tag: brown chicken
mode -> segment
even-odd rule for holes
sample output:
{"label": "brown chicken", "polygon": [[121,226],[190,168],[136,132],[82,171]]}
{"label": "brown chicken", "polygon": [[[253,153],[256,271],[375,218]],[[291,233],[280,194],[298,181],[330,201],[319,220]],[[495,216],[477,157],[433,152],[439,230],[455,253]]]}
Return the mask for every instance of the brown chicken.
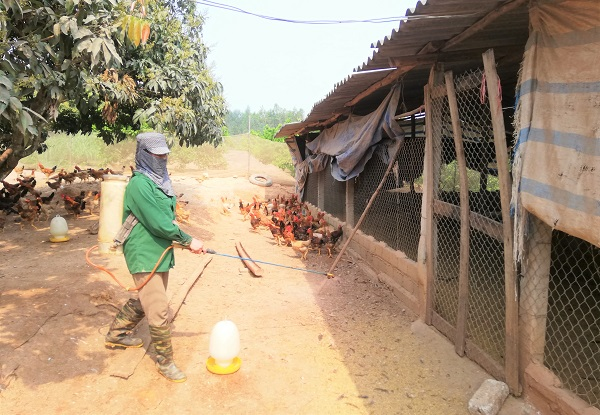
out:
{"label": "brown chicken", "polygon": [[62,187],[61,186],[62,177],[58,177],[56,181],[52,182],[48,181],[46,181],[47,185],[53,190],[57,190]]}
{"label": "brown chicken", "polygon": [[278,246],[281,246],[282,233],[282,229],[278,226],[273,223],[274,222],[269,222],[267,225],[276,242]]}
{"label": "brown chicken", "polygon": [[255,212],[251,211],[249,214],[250,218],[250,225],[251,223],[252,230],[257,231],[261,223],[261,218],[258,216],[257,216]]}
{"label": "brown chicken", "polygon": [[176,203],[175,209],[176,221],[178,222],[185,223],[189,223],[190,213],[190,211],[185,209],[185,207],[190,202],[186,201],[178,200]]}
{"label": "brown chicken", "polygon": [[21,218],[20,227],[21,231],[23,228],[23,223],[28,222],[33,228],[37,229],[37,227],[32,223],[39,218],[39,209],[36,202],[28,199],[22,198],[16,205],[17,210]]}
{"label": "brown chicken", "polygon": [[81,211],[85,209],[85,201],[81,199],[78,200],[67,195],[63,194],[62,196],[64,203],[65,210],[69,213],[73,214],[76,219],[81,213]]}
{"label": "brown chicken", "polygon": [[52,168],[48,168],[44,167],[41,163],[38,162],[38,167],[39,167],[41,172],[46,175],[47,179],[48,178],[56,171],[57,166],[55,166]]}
{"label": "brown chicken", "polygon": [[326,239],[325,246],[328,252],[328,257],[332,258],[332,254],[334,250],[337,243],[342,236],[343,234],[342,226],[340,224],[336,230],[330,233]]}
{"label": "brown chicken", "polygon": [[99,209],[100,201],[100,195],[101,195],[99,191],[88,191],[85,196],[85,198],[84,198],[87,209],[92,216],[93,212]]}

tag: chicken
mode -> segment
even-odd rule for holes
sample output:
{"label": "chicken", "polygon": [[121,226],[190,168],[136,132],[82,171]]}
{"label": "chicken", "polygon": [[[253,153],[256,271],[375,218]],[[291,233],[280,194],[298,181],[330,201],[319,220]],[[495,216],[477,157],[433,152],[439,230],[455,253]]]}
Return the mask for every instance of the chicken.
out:
{"label": "chicken", "polygon": [[39,196],[37,199],[37,206],[39,210],[39,220],[43,217],[46,222],[54,211],[56,206],[57,205],[53,205],[52,202],[55,194],[54,190],[50,195],[46,196]]}
{"label": "chicken", "polygon": [[230,215],[232,210],[234,206],[234,203],[230,201],[227,197],[221,197],[221,203],[222,201],[221,209],[221,213],[226,215]]}
{"label": "chicken", "polygon": [[87,191],[84,199],[86,204],[87,209],[92,216],[93,212],[99,209],[100,201],[100,195],[101,195],[99,191]]}
{"label": "chicken", "polygon": [[276,241],[277,245],[281,246],[282,233],[282,229],[278,226],[273,223],[274,222],[269,222],[267,226],[268,226],[271,233]]}
{"label": "chicken", "polygon": [[39,167],[41,172],[46,175],[47,179],[48,178],[56,171],[57,166],[55,166],[51,168],[47,168],[43,166],[39,161],[38,163],[38,167]]}
{"label": "chicken", "polygon": [[89,171],[90,176],[94,178],[95,181],[99,180],[103,180],[103,177],[107,172],[103,169],[96,170],[91,168],[87,171]]}
{"label": "chicken", "polygon": [[332,254],[338,241],[343,235],[342,225],[339,225],[337,229],[329,234],[325,243],[326,248],[328,252],[328,257],[332,259]]}
{"label": "chicken", "polygon": [[253,231],[259,230],[258,229],[261,223],[261,218],[256,215],[256,213],[251,211],[249,214],[250,218],[250,223]]}
{"label": "chicken", "polygon": [[317,251],[319,256],[321,255],[321,250],[323,247],[325,243],[324,235],[320,233],[315,232],[311,229],[309,229],[308,234],[309,232],[311,244],[310,242],[310,248]]}
{"label": "chicken", "polygon": [[62,187],[61,183],[62,179],[62,177],[58,177],[56,181],[53,182],[47,181],[46,182],[48,186],[49,187],[53,190],[57,190]]}
{"label": "chicken", "polygon": [[283,238],[286,246],[291,246],[292,243],[295,239],[293,232],[293,226],[288,224],[289,225],[285,225],[282,235]]}
{"label": "chicken", "polygon": [[33,223],[39,216],[39,209],[35,201],[32,201],[28,199],[22,198],[16,205],[17,210],[21,218],[20,228],[23,229],[24,222],[28,222],[33,228],[37,229]]}
{"label": "chicken", "polygon": [[178,200],[176,203],[175,209],[176,221],[179,222],[185,223],[189,223],[190,211],[185,209],[185,206],[190,202],[186,201]]}
{"label": "chicken", "polygon": [[[78,200],[67,195],[63,193],[62,197],[64,201],[65,210],[70,213],[76,218],[81,214],[81,211],[85,209],[85,202],[82,198]],[[81,198],[78,195],[77,198]]]}
{"label": "chicken", "polygon": [[81,182],[86,182],[88,181],[90,176],[89,172],[85,171],[77,171],[73,173],[75,177],[79,178]]}
{"label": "chicken", "polygon": [[310,240],[303,241],[299,240],[295,240],[290,243],[292,244],[291,245],[293,250],[301,253],[301,258],[304,260],[308,259],[307,258],[307,253],[308,253],[311,242]]}

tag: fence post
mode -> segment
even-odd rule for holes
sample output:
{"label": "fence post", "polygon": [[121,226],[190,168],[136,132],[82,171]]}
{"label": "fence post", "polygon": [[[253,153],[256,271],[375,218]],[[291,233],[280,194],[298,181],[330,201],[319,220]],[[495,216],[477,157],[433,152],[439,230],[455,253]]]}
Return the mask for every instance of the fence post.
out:
{"label": "fence post", "polygon": [[518,359],[519,347],[518,343],[519,327],[518,293],[516,277],[516,272],[513,255],[513,228],[510,213],[511,184],[504,121],[501,102],[502,98],[499,88],[500,82],[496,70],[496,65],[493,48],[483,53],[483,60],[493,129],[500,188],[504,241],[505,288],[506,304],[506,334],[505,357],[505,370],[506,382],[514,395],[520,395],[519,382],[519,370]]}
{"label": "fence post", "polygon": [[323,211],[326,208],[324,207],[325,201],[325,174],[328,174],[327,169],[325,170],[320,171],[317,173],[318,181],[318,187],[317,200],[318,208]]}
{"label": "fence post", "polygon": [[526,213],[531,226],[530,233],[530,238],[526,243],[523,261],[520,304],[520,312],[521,366],[524,370],[532,362],[543,364],[544,360],[544,355],[548,306],[549,280],[551,261],[552,228],[533,215]]}
{"label": "fence post", "polygon": [[346,200],[345,198],[346,206],[346,223],[351,227],[353,227],[355,223],[354,212],[354,187],[355,183],[354,179],[345,182],[346,184]]}

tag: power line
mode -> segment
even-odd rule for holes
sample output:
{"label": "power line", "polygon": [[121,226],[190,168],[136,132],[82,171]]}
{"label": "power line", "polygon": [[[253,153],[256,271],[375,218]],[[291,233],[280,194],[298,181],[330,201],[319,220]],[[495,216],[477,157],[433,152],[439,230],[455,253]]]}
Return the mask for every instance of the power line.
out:
{"label": "power line", "polygon": [[287,19],[259,14],[247,11],[237,7],[208,0],[196,0],[197,4],[203,5],[244,14],[268,20],[299,24],[327,25],[334,24],[372,23],[383,23],[396,22],[404,20],[415,20],[430,19],[464,17],[472,16],[472,14],[442,15],[435,15],[397,16],[358,20],[301,20]]}

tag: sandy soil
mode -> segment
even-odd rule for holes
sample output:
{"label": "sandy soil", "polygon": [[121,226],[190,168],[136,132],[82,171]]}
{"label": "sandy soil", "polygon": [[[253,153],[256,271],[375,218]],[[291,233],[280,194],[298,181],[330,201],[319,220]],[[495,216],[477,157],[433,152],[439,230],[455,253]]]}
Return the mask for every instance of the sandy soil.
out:
{"label": "sandy soil", "polygon": [[[97,243],[97,237],[86,229],[99,219],[97,215],[67,216],[71,239],[63,243],[49,243],[49,222],[36,222],[37,230],[27,225],[22,230],[11,215],[0,240],[0,414],[118,414],[134,412],[152,414],[176,413],[187,414],[466,414],[468,400],[488,375],[474,363],[455,354],[452,345],[433,329],[421,323],[383,284],[370,280],[361,262],[344,254],[332,279],[305,270],[327,271],[334,259],[312,253],[305,262],[290,248],[278,247],[267,230],[253,232],[236,209],[224,215],[220,197],[248,200],[254,195],[264,198],[293,193],[293,179],[273,166],[264,166],[242,153],[231,152],[228,170],[207,172],[192,168],[171,172],[175,189],[189,202],[190,222],[183,227],[221,254],[236,255],[235,242],[241,242],[252,258],[293,268],[262,264],[265,276],[254,278],[238,260],[220,255],[196,256],[187,251],[176,252],[177,267],[171,273],[169,292],[175,296],[187,281],[201,275],[188,293],[173,323],[175,359],[188,376],[188,381],[180,385],[168,382],[155,371],[152,350],[110,350],[104,348],[103,337],[116,311],[129,296],[107,274],[85,263],[86,251]],[[231,319],[240,330],[242,368],[231,375],[216,375],[206,370],[210,333],[214,324],[223,319]],[[122,256],[91,253],[91,261],[109,268],[124,284],[130,281]],[[267,188],[248,183],[248,174],[268,174],[275,184]],[[522,403],[510,397],[501,414],[524,414]],[[68,192],[99,188],[99,183],[75,183],[62,190]],[[47,195],[44,177],[39,171],[38,187]],[[114,375],[130,371],[128,379]],[[60,204],[57,213],[64,214]]]}

